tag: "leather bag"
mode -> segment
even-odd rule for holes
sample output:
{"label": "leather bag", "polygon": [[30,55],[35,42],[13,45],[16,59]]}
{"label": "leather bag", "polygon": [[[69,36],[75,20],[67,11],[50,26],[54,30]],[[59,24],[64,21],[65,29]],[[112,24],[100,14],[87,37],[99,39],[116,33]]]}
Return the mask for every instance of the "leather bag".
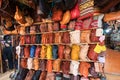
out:
{"label": "leather bag", "polygon": [[30,56],[30,50],[29,46],[25,46],[27,47],[24,47],[24,56],[25,58],[29,58]]}

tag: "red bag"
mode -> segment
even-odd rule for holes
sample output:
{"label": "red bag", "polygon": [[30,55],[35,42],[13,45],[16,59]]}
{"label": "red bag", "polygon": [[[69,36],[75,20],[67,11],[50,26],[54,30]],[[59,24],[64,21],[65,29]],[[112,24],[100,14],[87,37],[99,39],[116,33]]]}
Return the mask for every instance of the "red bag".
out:
{"label": "red bag", "polygon": [[58,9],[58,10],[54,8],[52,18],[53,21],[60,21],[62,18],[63,13],[62,10]]}
{"label": "red bag", "polygon": [[29,46],[25,46],[27,47],[24,47],[24,56],[25,58],[29,58],[30,54],[30,50]]}
{"label": "red bag", "polygon": [[54,38],[54,34],[53,33],[49,33],[47,34],[48,40],[47,38],[47,43],[51,43],[49,44],[53,43]]}
{"label": "red bag", "polygon": [[62,43],[70,43],[70,36],[69,32],[64,32],[63,35],[62,39]]}
{"label": "red bag", "polygon": [[28,35],[26,35],[25,38],[25,42],[26,44],[30,44],[31,42],[30,36]]}
{"label": "red bag", "polygon": [[25,44],[25,36],[20,36],[20,44],[23,45]]}
{"label": "red bag", "polygon": [[38,58],[39,58],[41,49],[40,45],[39,47],[38,45],[35,51],[35,57]]}
{"label": "red bag", "polygon": [[70,68],[70,61],[63,61],[62,64],[62,70],[64,74],[69,74]]}
{"label": "red bag", "polygon": [[27,59],[23,58],[22,58],[20,62],[21,62],[20,65],[22,68],[27,68]]}
{"label": "red bag", "polygon": [[61,59],[63,59],[63,55],[65,46],[63,45],[59,45],[58,48],[58,57]]}
{"label": "red bag", "polygon": [[95,61],[97,60],[98,54],[94,51],[94,47],[95,49],[96,45],[90,45],[88,53],[88,58]]}
{"label": "red bag", "polygon": [[99,42],[99,37],[96,36],[96,29],[92,29],[91,32],[90,37],[90,41],[93,42]]}
{"label": "red bag", "polygon": [[75,19],[79,17],[80,15],[79,5],[77,3],[71,11],[70,10],[71,15],[71,19]]}
{"label": "red bag", "polygon": [[36,42],[36,36],[35,35],[31,35],[31,44],[35,44]]}

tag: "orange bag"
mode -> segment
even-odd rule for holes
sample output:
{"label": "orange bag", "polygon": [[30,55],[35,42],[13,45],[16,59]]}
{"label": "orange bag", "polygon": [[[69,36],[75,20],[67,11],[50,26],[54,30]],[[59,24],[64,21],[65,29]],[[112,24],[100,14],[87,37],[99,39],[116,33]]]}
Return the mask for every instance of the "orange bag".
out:
{"label": "orange bag", "polygon": [[41,50],[40,54],[40,58],[44,59],[46,57],[47,47],[44,45],[43,44]]}
{"label": "orange bag", "polygon": [[47,67],[47,72],[50,73],[52,72],[52,60],[48,60],[47,63],[46,67],[47,65],[46,69]]}
{"label": "orange bag", "polygon": [[27,59],[23,58],[22,58],[20,62],[21,62],[20,65],[22,68],[27,68]]}
{"label": "orange bag", "polygon": [[85,31],[81,31],[80,40],[82,43],[90,43],[90,36],[91,30],[83,30]]}
{"label": "orange bag", "polygon": [[68,10],[64,13],[63,17],[61,22],[60,20],[60,24],[63,25],[67,24],[70,20],[71,15],[69,10]]}
{"label": "orange bag", "polygon": [[53,70],[55,70],[57,72],[61,71],[60,70],[60,66],[61,60],[59,59],[57,59],[53,61]]}
{"label": "orange bag", "polygon": [[38,58],[34,58],[33,63],[34,61],[34,69],[37,70],[39,69],[39,59]]}
{"label": "orange bag", "polygon": [[79,66],[80,66],[79,69],[80,74],[84,76],[84,77],[88,77],[89,72],[88,71],[89,67],[90,69],[90,64],[86,62],[81,62]]}

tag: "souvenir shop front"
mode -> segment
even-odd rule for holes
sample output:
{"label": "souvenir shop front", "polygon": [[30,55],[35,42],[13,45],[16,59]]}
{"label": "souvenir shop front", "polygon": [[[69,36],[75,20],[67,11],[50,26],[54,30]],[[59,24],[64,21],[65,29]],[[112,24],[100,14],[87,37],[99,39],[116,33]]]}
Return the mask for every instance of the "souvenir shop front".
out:
{"label": "souvenir shop front", "polygon": [[[11,80],[120,80],[120,63],[119,65],[120,59],[120,0],[111,0],[113,1],[107,0],[0,0],[0,11],[1,21],[0,32],[2,37],[0,38],[2,47],[0,51],[1,55],[1,59],[5,53],[8,57],[8,51],[4,50],[4,48],[7,44],[4,43],[11,43],[12,49],[10,49],[12,52],[12,60],[6,58],[1,60],[1,72],[4,67],[7,59],[8,61],[8,67],[11,61],[13,62],[13,68],[15,68],[15,72],[10,75]],[[4,37],[10,36],[10,40]]]}

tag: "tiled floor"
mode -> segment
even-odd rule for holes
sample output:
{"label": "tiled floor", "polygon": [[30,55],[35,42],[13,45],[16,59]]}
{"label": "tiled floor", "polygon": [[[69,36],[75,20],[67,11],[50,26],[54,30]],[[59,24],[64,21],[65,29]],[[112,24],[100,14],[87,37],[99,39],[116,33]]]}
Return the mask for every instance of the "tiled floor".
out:
{"label": "tiled floor", "polygon": [[13,69],[12,71],[8,71],[4,73],[0,73],[0,80],[10,80],[10,77],[9,79],[10,74],[14,72]]}

